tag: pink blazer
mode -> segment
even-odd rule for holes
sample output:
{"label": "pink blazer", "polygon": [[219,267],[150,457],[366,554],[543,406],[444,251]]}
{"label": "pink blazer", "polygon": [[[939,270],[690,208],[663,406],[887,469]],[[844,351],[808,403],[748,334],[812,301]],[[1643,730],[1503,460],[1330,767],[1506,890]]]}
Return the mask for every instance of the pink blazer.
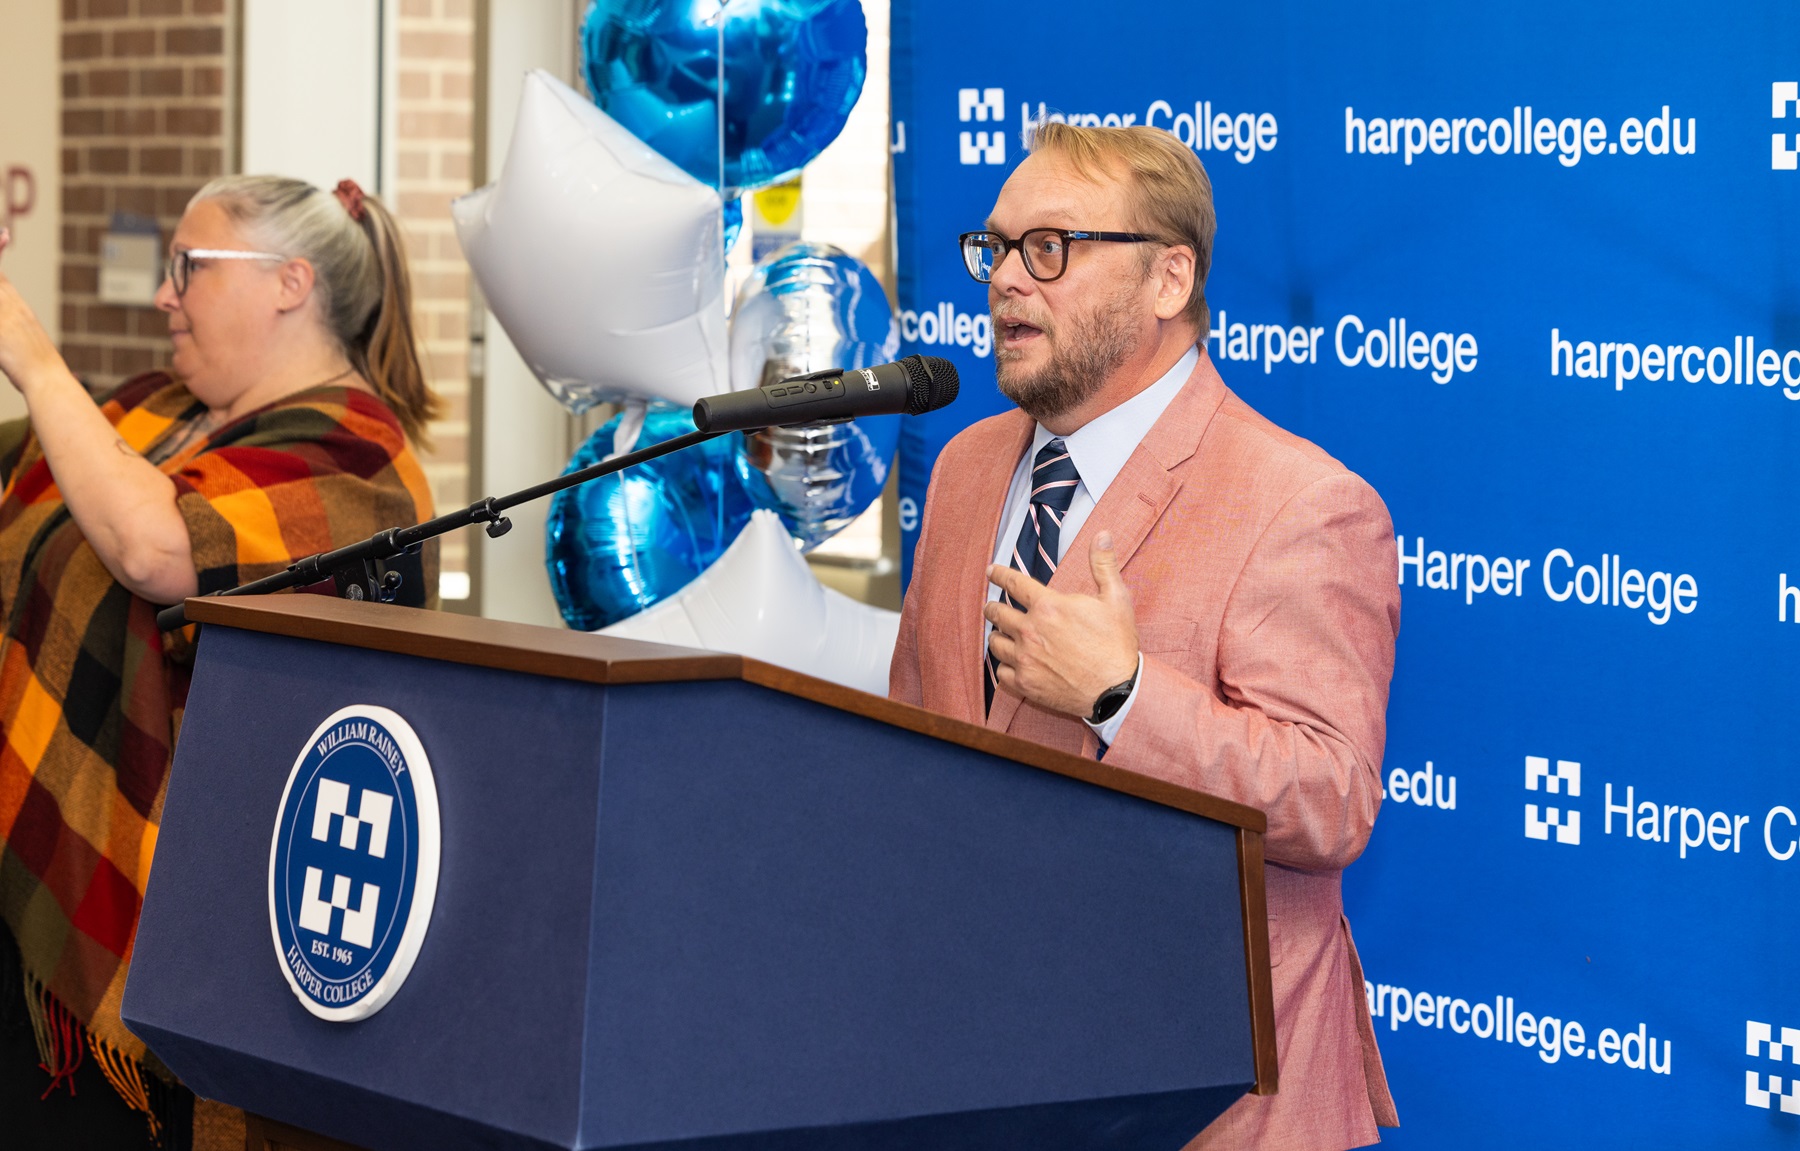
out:
{"label": "pink blazer", "polygon": [[[1388,510],[1370,486],[1320,449],[1268,422],[1228,390],[1205,352],[1187,383],[1131,457],[1070,545],[1050,587],[1092,594],[1095,588],[1086,556],[1097,532],[1110,529],[1132,598],[1145,667],[1137,698],[1105,763],[1255,806],[1267,813],[1267,892],[1280,1074],[1277,1096],[1246,1096],[1190,1144],[1190,1148],[1338,1149],[1378,1142],[1377,1125],[1398,1125],[1363,993],[1363,975],[1342,909],[1341,872],[1366,845],[1378,809],[1386,707],[1399,615],[1396,555]],[[1012,473],[1032,437],[1033,420],[1016,410],[968,427],[945,448],[934,471],[891,671],[891,697],[973,723],[984,723],[981,663],[986,578]],[[1084,723],[1039,709],[1001,691],[986,726],[1092,758],[1098,742]]]}

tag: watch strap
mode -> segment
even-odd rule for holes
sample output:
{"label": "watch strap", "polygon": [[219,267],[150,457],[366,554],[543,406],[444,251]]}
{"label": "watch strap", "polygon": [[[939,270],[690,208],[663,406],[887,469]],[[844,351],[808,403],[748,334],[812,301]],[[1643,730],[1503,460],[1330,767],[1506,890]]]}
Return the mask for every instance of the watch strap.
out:
{"label": "watch strap", "polygon": [[1112,718],[1132,695],[1139,672],[1135,668],[1130,678],[1106,689],[1099,695],[1087,720],[1090,725],[1098,726]]}

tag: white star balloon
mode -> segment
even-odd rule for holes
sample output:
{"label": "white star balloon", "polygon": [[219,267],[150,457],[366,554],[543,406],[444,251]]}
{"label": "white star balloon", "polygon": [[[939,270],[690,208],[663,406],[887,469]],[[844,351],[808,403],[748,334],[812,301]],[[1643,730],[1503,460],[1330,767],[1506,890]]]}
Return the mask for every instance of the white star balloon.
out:
{"label": "white star balloon", "polygon": [[900,614],[858,602],[819,584],[776,513],[759,509],[734,542],[715,563],[675,596],[602,630],[598,634],[739,654],[872,693],[885,695]]}
{"label": "white star balloon", "polygon": [[660,399],[683,405],[729,389],[723,300],[722,202],[717,192],[686,174],[575,91],[540,69],[527,74],[512,138],[500,180],[454,201],[453,215],[462,247],[493,312],[534,373],[565,406],[577,413],[604,401]]}

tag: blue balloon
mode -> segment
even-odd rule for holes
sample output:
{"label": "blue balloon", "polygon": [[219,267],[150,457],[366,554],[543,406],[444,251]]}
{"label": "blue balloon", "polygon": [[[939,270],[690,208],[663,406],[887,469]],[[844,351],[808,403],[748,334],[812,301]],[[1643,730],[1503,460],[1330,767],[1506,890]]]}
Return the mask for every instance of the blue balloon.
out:
{"label": "blue balloon", "polygon": [[[719,558],[749,520],[754,508],[743,490],[734,465],[734,435],[710,441],[558,493],[551,504],[546,535],[546,562],[553,591],[566,625],[586,632],[618,622],[678,592]],[[655,405],[648,411],[636,446],[643,447],[694,431],[690,412],[668,405]],[[594,433],[565,469],[565,474],[596,463],[611,453],[620,418],[616,417]]]}
{"label": "blue balloon", "polygon": [[723,233],[723,248],[726,253],[730,252],[741,232],[744,217],[742,201],[737,196],[725,200],[722,209]]}
{"label": "blue balloon", "polygon": [[776,429],[739,437],[738,472],[749,498],[758,506],[775,511],[807,552],[853,522],[879,498],[885,486],[900,433],[900,415],[858,418],[854,422]]}
{"label": "blue balloon", "polygon": [[[857,259],[830,245],[802,242],[788,245],[762,260],[738,293],[730,332],[732,388],[740,390],[818,370],[867,367],[893,360],[901,336],[896,318],[878,278]],[[738,471],[751,500],[778,513],[791,533],[809,550],[849,524],[881,495],[899,437],[901,416],[862,418],[851,423],[768,429],[740,437]]]}
{"label": "blue balloon", "polygon": [[755,188],[790,178],[837,137],[860,93],[866,76],[867,31],[860,0],[726,0],[722,10],[725,84],[722,166],[718,106],[720,34],[718,0],[593,0],[583,26],[584,77],[599,108],[703,183],[726,190]]}

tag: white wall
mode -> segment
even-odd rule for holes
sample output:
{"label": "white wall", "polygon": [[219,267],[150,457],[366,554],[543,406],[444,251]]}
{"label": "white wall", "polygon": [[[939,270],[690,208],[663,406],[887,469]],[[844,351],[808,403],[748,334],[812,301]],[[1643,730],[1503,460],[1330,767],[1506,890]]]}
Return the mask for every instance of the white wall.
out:
{"label": "white wall", "polygon": [[[60,188],[59,129],[59,5],[40,1],[8,4],[0,21],[0,223],[10,223],[14,241],[0,261],[0,270],[13,282],[54,339],[59,338]],[[26,409],[14,389],[0,381],[0,420],[22,417]],[[8,199],[30,203],[30,209],[6,221]]]}
{"label": "white wall", "polygon": [[[481,421],[480,495],[503,495],[558,475],[570,457],[570,418],[533,375],[490,312],[483,325],[485,373],[481,409],[475,416]],[[574,0],[495,0],[489,5],[486,181],[493,181],[502,170],[525,73],[540,67],[574,84],[578,14]],[[549,499],[520,506],[509,513],[514,530],[497,540],[474,534],[474,546],[481,548],[479,613],[486,617],[562,627],[545,568],[545,528]]]}
{"label": "white wall", "polygon": [[380,188],[381,41],[378,0],[244,0],[243,172],[297,177],[327,190],[349,177],[371,193]]}
{"label": "white wall", "polygon": [[889,201],[889,0],[861,0],[868,28],[868,67],[863,91],[838,137],[805,168],[803,179],[803,239],[831,243],[869,262],[879,274],[886,272]]}

